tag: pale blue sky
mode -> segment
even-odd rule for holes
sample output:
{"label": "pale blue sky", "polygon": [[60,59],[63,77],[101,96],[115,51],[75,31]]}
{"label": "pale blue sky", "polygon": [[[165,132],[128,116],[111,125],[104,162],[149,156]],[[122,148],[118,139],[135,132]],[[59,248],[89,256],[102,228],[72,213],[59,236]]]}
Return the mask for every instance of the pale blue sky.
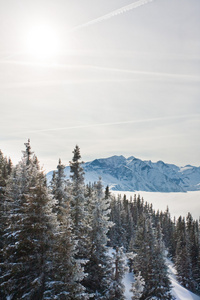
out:
{"label": "pale blue sky", "polygon": [[[59,158],[66,164],[71,158],[75,143],[80,146],[83,159],[87,161],[92,159],[114,155],[134,156],[144,159],[159,160],[180,165],[191,164],[200,166],[199,152],[200,148],[199,130],[200,132],[200,0],[155,0],[118,15],[109,17],[106,21],[102,17],[122,7],[144,1],[116,0],[72,0],[44,0],[40,1],[24,0],[0,0],[0,98],[1,110],[0,127],[1,131],[0,142],[0,149],[16,162],[20,159],[24,143],[30,137],[33,150],[46,170],[55,169]],[[45,36],[40,37],[43,26],[47,29],[47,34],[52,37],[53,42],[45,49]],[[31,35],[35,27],[40,40]],[[43,52],[41,58],[33,53],[36,52]],[[47,53],[56,46],[55,53]],[[97,24],[96,18],[101,18]]]}

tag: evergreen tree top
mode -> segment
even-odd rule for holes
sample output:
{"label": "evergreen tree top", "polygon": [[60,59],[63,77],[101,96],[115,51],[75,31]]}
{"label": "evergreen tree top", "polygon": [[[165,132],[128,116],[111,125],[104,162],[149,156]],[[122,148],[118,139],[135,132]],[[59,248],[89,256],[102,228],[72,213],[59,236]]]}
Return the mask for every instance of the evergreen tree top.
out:
{"label": "evergreen tree top", "polygon": [[84,172],[82,166],[81,166],[84,162],[79,160],[81,159],[80,149],[78,145],[76,145],[74,151],[73,150],[74,157],[73,155],[72,161],[69,162],[70,166],[70,172],[73,174],[69,176],[72,178],[72,181],[77,182],[84,183]]}
{"label": "evergreen tree top", "polygon": [[[74,150],[72,152],[74,155],[72,159],[73,162],[77,162],[81,159],[80,148],[78,145],[76,145]],[[81,163],[83,163],[82,161]]]}
{"label": "evergreen tree top", "polygon": [[24,144],[26,148],[26,150],[21,152],[23,153],[25,158],[26,158],[26,165],[29,165],[30,164],[30,160],[31,156],[33,153],[34,152],[31,152],[30,140],[29,138],[27,143],[24,143]]}

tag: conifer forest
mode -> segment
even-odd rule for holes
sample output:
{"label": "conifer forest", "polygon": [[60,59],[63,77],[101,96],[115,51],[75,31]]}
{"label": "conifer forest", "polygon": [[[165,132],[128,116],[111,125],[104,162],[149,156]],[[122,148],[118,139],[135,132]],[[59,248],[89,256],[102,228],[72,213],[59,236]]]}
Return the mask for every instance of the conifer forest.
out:
{"label": "conifer forest", "polygon": [[124,294],[125,288],[123,281],[125,272],[133,272],[133,279],[131,291],[133,300],[140,300],[154,299],[167,300],[174,299],[171,292],[172,286],[169,277],[166,259],[170,259],[175,266],[179,283],[186,288],[196,294],[200,295],[200,232],[199,221],[194,219],[189,212],[186,218],[181,216],[177,219],[172,219],[168,208],[163,212],[154,210],[152,205],[148,203],[138,195],[134,195],[129,199],[124,195],[113,196],[108,186],[104,188],[100,177],[98,182],[85,183],[80,150],[79,146],[75,146],[70,163],[70,178],[66,178],[64,172],[65,166],[60,159],[52,177],[51,182],[47,184],[46,175],[40,166],[39,160],[32,150],[29,140],[25,145],[21,160],[14,166],[11,161],[0,150],[0,299],[5,300],[70,300],[99,299],[122,300],[126,299]]}

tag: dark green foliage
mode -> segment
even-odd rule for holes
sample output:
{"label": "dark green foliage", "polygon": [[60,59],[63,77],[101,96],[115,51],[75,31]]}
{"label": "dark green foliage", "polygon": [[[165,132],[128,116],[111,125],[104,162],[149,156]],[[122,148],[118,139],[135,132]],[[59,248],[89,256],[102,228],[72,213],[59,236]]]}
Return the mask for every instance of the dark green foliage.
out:
{"label": "dark green foliage", "polygon": [[109,190],[109,186],[106,186],[105,193],[105,199],[109,199],[111,196],[111,192]]}

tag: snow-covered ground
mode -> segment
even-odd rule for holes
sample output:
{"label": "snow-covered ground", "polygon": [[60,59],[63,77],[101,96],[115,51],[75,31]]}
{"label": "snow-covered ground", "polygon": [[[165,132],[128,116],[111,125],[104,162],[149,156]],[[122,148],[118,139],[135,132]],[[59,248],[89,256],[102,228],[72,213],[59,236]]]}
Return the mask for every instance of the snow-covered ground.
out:
{"label": "snow-covered ground", "polygon": [[175,216],[177,219],[180,215],[185,216],[186,216],[189,211],[192,215],[194,219],[199,219],[200,215],[200,191],[195,191],[184,193],[170,193],[148,192],[140,191],[132,192],[112,191],[112,193],[116,195],[120,194],[122,195],[126,194],[129,199],[130,196],[141,194],[139,195],[145,199],[143,200],[149,202],[147,203],[152,203],[155,210],[165,211],[168,205],[169,209],[172,219]]}
{"label": "snow-covered ground", "polygon": [[200,297],[194,294],[183,287],[179,284],[176,278],[176,271],[171,261],[167,259],[167,263],[169,272],[169,276],[173,287],[172,289],[172,293],[174,297],[178,300],[200,300]]}
{"label": "snow-covered ground", "polygon": [[[176,278],[176,271],[173,265],[173,264],[170,260],[166,258],[166,263],[168,267],[169,277],[171,281],[172,287],[172,294],[175,298],[177,300],[200,300],[200,297],[189,291],[179,284]],[[125,287],[125,293],[126,300],[131,300],[132,294],[130,291],[133,280],[134,282],[133,273],[126,273],[124,277],[123,283]],[[115,254],[115,250],[111,248],[108,248],[108,254],[111,258],[113,254],[114,252]]]}
{"label": "snow-covered ground", "polygon": [[124,278],[123,283],[125,286],[125,292],[124,294],[127,300],[129,300],[129,299],[131,300],[131,295],[132,297],[133,295],[130,291],[132,282],[134,281],[133,277],[133,273],[126,273]]}
{"label": "snow-covered ground", "polygon": [[[167,263],[169,270],[169,275],[172,285],[172,294],[175,298],[177,300],[200,300],[200,297],[194,294],[183,287],[179,284],[176,278],[176,272],[171,261],[167,259]],[[131,287],[131,283],[133,282],[133,276],[131,273],[127,273],[124,278],[125,292],[125,296],[127,300],[131,300],[131,297],[132,295],[130,291]]]}

